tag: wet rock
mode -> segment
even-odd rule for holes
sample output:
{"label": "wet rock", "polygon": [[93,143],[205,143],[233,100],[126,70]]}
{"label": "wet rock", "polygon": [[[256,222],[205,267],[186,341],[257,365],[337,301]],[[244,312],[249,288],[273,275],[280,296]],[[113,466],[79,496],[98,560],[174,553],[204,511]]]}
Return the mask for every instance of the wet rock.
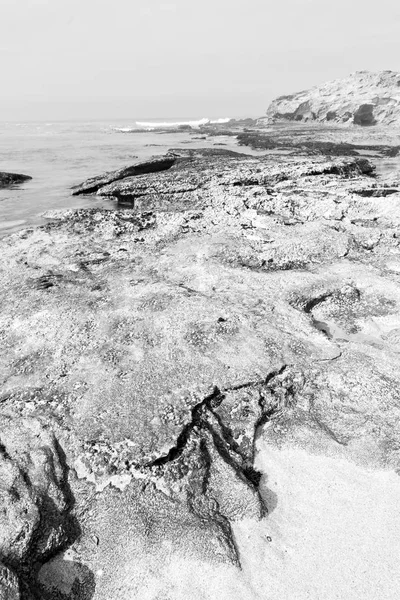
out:
{"label": "wet rock", "polygon": [[10,173],[4,172],[0,172],[0,189],[23,183],[33,178],[29,176],[21,174]]}
{"label": "wet rock", "polygon": [[[248,146],[254,149],[261,150],[275,151],[278,154],[289,153],[294,155],[299,153],[309,156],[315,156],[322,155],[330,157],[352,157],[361,156],[366,153],[384,157],[397,157],[400,148],[396,145],[391,146],[386,144],[358,144],[347,142],[340,142],[330,141],[323,139],[315,139],[315,136],[311,136],[309,131],[295,130],[291,131],[292,135],[286,130],[277,129],[266,133],[261,130],[243,133],[238,134],[237,138],[239,145]],[[321,136],[327,136],[328,134],[321,130]]]}
{"label": "wet rock", "polygon": [[385,187],[383,188],[375,188],[355,190],[353,192],[363,197],[384,197],[392,195],[400,192],[399,188],[389,188]]}
{"label": "wet rock", "polygon": [[144,161],[140,161],[130,166],[95,177],[89,179],[83,183],[72,188],[72,195],[87,194],[95,193],[101,187],[113,182],[123,179],[127,177],[159,172],[171,168],[175,161],[175,159],[171,156],[155,157]]}

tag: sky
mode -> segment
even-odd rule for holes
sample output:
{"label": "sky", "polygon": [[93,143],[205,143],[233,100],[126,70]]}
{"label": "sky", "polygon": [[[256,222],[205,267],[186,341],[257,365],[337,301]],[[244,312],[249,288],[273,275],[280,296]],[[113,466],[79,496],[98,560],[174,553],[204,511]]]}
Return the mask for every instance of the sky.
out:
{"label": "sky", "polygon": [[148,118],[182,118],[259,116],[265,113],[270,101],[279,95],[292,93],[361,70],[400,70],[400,2],[395,0],[246,0],[108,0],[0,0],[0,121]]}

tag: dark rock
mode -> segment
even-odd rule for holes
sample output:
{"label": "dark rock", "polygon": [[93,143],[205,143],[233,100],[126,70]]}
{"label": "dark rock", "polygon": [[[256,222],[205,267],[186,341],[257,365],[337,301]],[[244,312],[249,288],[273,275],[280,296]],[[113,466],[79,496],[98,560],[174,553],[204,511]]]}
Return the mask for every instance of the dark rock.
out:
{"label": "dark rock", "polygon": [[95,592],[95,579],[93,574],[88,567],[78,562],[70,560],[66,560],[61,557],[56,557],[42,566],[38,574],[38,586],[42,600],[53,600],[56,598],[60,600],[91,600]]}
{"label": "dark rock", "polygon": [[165,156],[161,157],[156,157],[143,161],[138,162],[133,165],[89,179],[83,183],[72,188],[72,195],[87,194],[95,193],[101,187],[113,182],[123,179],[127,177],[159,172],[166,170],[172,167],[175,161],[174,156]]}
{"label": "dark rock", "polygon": [[376,120],[374,117],[374,104],[363,104],[355,111],[353,121],[355,125],[367,126],[371,126],[376,124]]}
{"label": "dark rock", "polygon": [[291,150],[297,153],[308,156],[322,155],[331,157],[338,156],[359,156],[366,152],[375,152],[383,156],[392,157],[397,156],[400,149],[398,146],[375,145],[377,144],[365,145],[348,143],[317,140],[302,139],[294,131],[292,136],[280,136],[278,131],[265,133],[261,131],[257,132],[243,133],[238,134],[237,138],[239,145],[243,145],[248,146],[254,149],[267,150],[275,150],[278,152],[286,152]]}
{"label": "dark rock", "polygon": [[52,433],[42,427],[36,419],[16,419],[10,416],[0,415],[0,481],[2,482],[0,496],[0,558],[20,574],[29,576],[29,571],[37,561],[43,561],[56,550],[62,547],[68,537],[68,525],[67,521],[70,500],[66,486],[66,472],[57,442]]}
{"label": "dark rock", "polygon": [[[215,148],[204,148],[188,149],[174,148],[169,150],[166,156],[179,157],[186,157],[194,159],[197,158],[214,158],[218,157],[225,158],[231,158],[242,159],[246,157],[246,155],[242,153],[226,149],[221,148],[221,149],[213,147]],[[218,166],[217,165],[214,160],[214,166]]]}
{"label": "dark rock", "polygon": [[27,175],[10,173],[4,172],[0,172],[0,189],[5,187],[9,187],[15,185],[23,183],[29,180],[33,178]]}
{"label": "dark rock", "polygon": [[399,188],[370,188],[368,189],[364,189],[354,190],[355,194],[365,197],[386,197],[400,192]]}

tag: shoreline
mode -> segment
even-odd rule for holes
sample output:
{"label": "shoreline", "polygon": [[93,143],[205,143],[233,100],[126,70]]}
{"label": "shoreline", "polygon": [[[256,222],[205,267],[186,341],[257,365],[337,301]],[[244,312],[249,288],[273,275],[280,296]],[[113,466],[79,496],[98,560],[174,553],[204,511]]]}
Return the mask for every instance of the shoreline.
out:
{"label": "shoreline", "polygon": [[[399,133],[387,127],[353,128],[316,124],[286,124],[260,128],[244,126],[248,119],[230,122],[230,128],[226,129],[227,124],[206,126],[195,131],[174,133],[168,131],[157,133],[142,133],[139,147],[132,144],[138,136],[126,134],[116,134],[104,138],[108,145],[112,140],[109,150],[95,158],[89,135],[85,152],[89,155],[86,161],[78,161],[82,179],[106,168],[118,168],[138,160],[138,154],[143,159],[153,154],[163,153],[175,146],[178,138],[180,147],[198,148],[204,145],[230,149],[246,154],[268,154],[271,160],[285,160],[285,154],[315,155],[342,155],[358,153],[357,146],[364,146],[361,155],[372,159],[378,165],[380,173],[394,171],[400,167],[399,160],[395,155],[398,150],[400,141]],[[80,208],[92,206],[93,199],[72,200],[68,188],[80,181],[72,170],[73,161],[70,168],[65,168],[65,161],[70,160],[61,153],[55,164],[56,172],[39,157],[39,162],[26,165],[15,163],[4,164],[5,170],[12,170],[25,167],[34,178],[30,185],[16,188],[0,195],[0,216],[3,221],[1,237],[18,230],[19,224],[7,232],[6,221],[17,222],[28,227],[45,223],[40,214],[49,210],[73,207]],[[378,149],[381,145],[383,152],[393,148],[394,158],[385,157]],[[46,138],[39,138],[41,153],[46,154]],[[123,142],[125,156],[117,149],[119,142]],[[251,146],[255,141],[261,147],[253,150]],[[85,170],[81,166],[86,164],[92,165]],[[51,136],[47,141],[53,145],[54,141]],[[104,203],[99,206],[106,208],[108,204]],[[59,152],[65,152],[61,146]],[[36,211],[32,201],[37,205]]]}
{"label": "shoreline", "polygon": [[[85,599],[104,600],[115,597],[155,598],[158,592],[190,598],[187,576],[178,579],[173,563],[190,565],[199,593],[216,595],[200,583],[203,570],[220,579],[234,597],[259,598],[258,586],[269,586],[269,565],[281,560],[290,537],[314,505],[322,521],[330,495],[318,490],[310,504],[306,496],[317,486],[318,476],[295,502],[308,468],[306,456],[318,439],[323,449],[340,453],[340,458],[311,458],[322,472],[328,466],[332,477],[347,477],[341,459],[394,473],[399,460],[397,423],[400,284],[400,247],[396,232],[400,224],[400,182],[397,175],[376,176],[369,160],[358,156],[330,157],[309,152],[267,156],[238,154],[223,148],[180,148],[127,174],[118,171],[81,187],[125,210],[86,208],[56,211],[45,225],[20,231],[0,241],[2,251],[0,320],[2,380],[0,441],[6,449],[0,465],[6,473],[18,472],[18,501],[6,505],[6,517],[14,516],[2,553],[22,585],[49,598],[73,585],[89,590]],[[242,523],[250,523],[261,552],[258,558],[251,554]],[[296,598],[278,577],[271,589],[271,598]],[[315,566],[313,589],[318,589],[318,552],[303,553]],[[18,532],[28,522],[28,553]],[[311,527],[308,544],[329,527]],[[350,483],[337,501],[345,512],[345,494],[354,490]],[[323,544],[323,557],[334,547],[335,539]],[[356,527],[346,543],[359,544]],[[166,566],[158,578],[153,571],[162,561]],[[300,564],[294,559],[287,563],[288,573]],[[368,516],[360,515],[360,527],[368,527]],[[379,494],[375,485],[369,501],[376,502]],[[29,518],[19,516],[24,506],[29,506]],[[260,574],[260,555],[265,562],[265,577]],[[365,585],[358,579],[353,598]],[[284,461],[294,463],[288,473]],[[289,472],[292,486],[284,484]],[[391,474],[391,489],[398,489]]]}

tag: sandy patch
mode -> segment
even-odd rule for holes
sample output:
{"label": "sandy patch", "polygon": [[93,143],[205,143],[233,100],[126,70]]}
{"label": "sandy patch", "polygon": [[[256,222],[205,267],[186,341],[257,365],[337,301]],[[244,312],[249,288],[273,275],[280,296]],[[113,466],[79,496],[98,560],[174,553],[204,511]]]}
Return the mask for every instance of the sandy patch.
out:
{"label": "sandy patch", "polygon": [[[241,552],[244,574],[252,588],[258,591],[258,597],[274,600],[361,600],[392,600],[400,595],[400,570],[398,557],[400,552],[400,477],[393,472],[365,469],[344,459],[309,454],[306,450],[294,447],[273,448],[263,441],[259,443],[258,468],[268,474],[269,495],[277,505],[260,527],[244,523],[237,525],[236,533]],[[265,542],[267,534],[271,540],[267,546]]]}

